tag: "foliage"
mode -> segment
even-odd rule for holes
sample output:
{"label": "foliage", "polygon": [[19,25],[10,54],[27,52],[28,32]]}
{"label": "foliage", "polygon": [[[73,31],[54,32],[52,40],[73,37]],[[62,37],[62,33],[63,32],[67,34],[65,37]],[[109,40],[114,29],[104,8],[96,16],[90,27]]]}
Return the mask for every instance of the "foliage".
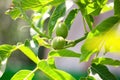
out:
{"label": "foliage", "polygon": [[[70,4],[65,0],[13,0],[13,7],[6,11],[6,14],[10,15],[14,20],[15,20],[19,18],[23,19],[27,22],[28,22],[30,28],[37,32],[33,35],[31,35],[33,39],[28,41],[27,39],[25,43],[23,43],[15,45],[10,45],[6,44],[0,45],[0,70],[2,74],[0,76],[3,74],[5,69],[1,68],[6,64],[7,60],[12,53],[16,50],[20,50],[21,51],[38,66],[33,70],[21,70],[14,75],[11,79],[12,80],[32,80],[35,74],[34,73],[38,70],[40,70],[46,74],[50,79],[55,80],[76,80],[72,75],[64,71],[57,69],[55,63],[55,57],[71,57],[80,58],[80,62],[88,61],[93,54],[97,54],[91,62],[90,66],[88,69],[88,76],[84,77],[80,77],[80,80],[116,80],[115,76],[110,72],[106,65],[115,66],[120,66],[120,61],[112,59],[113,58],[98,57],[99,52],[103,52],[103,56],[104,55],[108,52],[112,52],[112,53],[116,52],[119,53],[120,51],[120,1],[118,0],[114,0],[113,4],[115,5],[109,7],[109,5],[108,0],[75,0],[70,2],[72,2],[78,6],[77,8],[73,9],[67,14],[66,15],[67,9],[65,8],[69,7],[65,4]],[[55,31],[55,27],[60,23],[58,22],[63,22],[67,27],[69,31],[71,28],[71,26],[75,19],[78,12],[81,12],[83,20],[84,28],[85,31],[83,36],[76,40],[70,40],[64,39],[67,36],[63,37],[64,35],[63,33],[62,36],[56,34],[56,36],[52,36],[52,35]],[[35,52],[31,48],[31,41],[34,41],[34,45],[39,45],[39,47],[44,46],[44,47],[49,49],[50,51],[48,55],[47,59],[39,59]],[[114,9],[114,15],[110,16],[109,18],[105,19],[94,27],[93,26],[94,21],[94,17],[104,13],[111,10]],[[62,45],[62,48],[56,49],[51,45],[52,41],[55,37],[61,37],[65,40],[65,45],[60,44],[61,47]],[[73,47],[78,43],[79,43],[84,40],[86,41],[82,44],[81,53],[77,53],[66,48]],[[28,9],[33,11],[32,15],[28,16],[27,13]],[[47,26],[44,25],[47,19],[48,19],[48,21]],[[87,24],[90,31],[87,31],[87,25],[86,27]],[[55,46],[60,43],[54,43]],[[35,47],[38,49],[38,46]],[[58,30],[56,31],[60,31],[62,30]]]}

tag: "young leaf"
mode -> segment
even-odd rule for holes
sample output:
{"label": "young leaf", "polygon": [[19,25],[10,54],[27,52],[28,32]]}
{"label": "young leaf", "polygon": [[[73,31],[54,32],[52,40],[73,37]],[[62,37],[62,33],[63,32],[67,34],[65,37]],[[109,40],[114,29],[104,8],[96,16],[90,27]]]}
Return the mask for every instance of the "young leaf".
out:
{"label": "young leaf", "polygon": [[31,9],[37,11],[35,10],[39,11],[37,10],[41,9],[41,6],[44,6],[49,4],[52,0],[28,0],[30,1],[26,0],[13,0],[13,4],[17,7],[21,7],[25,10]]}
{"label": "young leaf", "polygon": [[4,72],[6,67],[7,59],[14,50],[16,50],[16,47],[11,45],[5,44],[4,45],[0,45],[0,78],[2,76]]}
{"label": "young leaf", "polygon": [[39,64],[39,59],[38,58],[32,50],[28,47],[22,44],[23,45],[19,45],[17,48],[20,50],[29,58],[34,62],[37,64],[38,62]]}
{"label": "young leaf", "polygon": [[[39,11],[39,10],[44,8],[45,6],[49,6],[53,5],[51,6],[56,5],[57,6],[59,4],[65,1],[63,0],[58,0],[60,1],[54,0],[13,0],[13,4],[14,4],[12,8],[5,13],[7,14],[11,14],[9,15],[13,18],[11,19],[15,19],[19,18],[19,17],[21,14],[20,8],[21,8],[26,11],[27,10]],[[56,4],[56,2],[57,2],[57,3]]]}
{"label": "young leaf", "polygon": [[19,16],[20,17],[21,12],[20,12],[19,8],[15,8],[17,7],[10,9],[12,10],[7,10],[5,13],[10,15],[12,19],[16,20]]}
{"label": "young leaf", "polygon": [[92,30],[93,22],[93,16],[95,16],[99,15],[102,9],[107,2],[109,0],[93,0],[95,1],[89,0],[84,0],[86,1],[82,0],[77,0],[76,3],[79,7],[81,12],[87,23],[90,29],[91,30]]}
{"label": "young leaf", "polygon": [[47,75],[51,78],[49,79],[56,80],[77,80],[69,74],[63,71],[51,68],[48,64],[47,61],[43,60],[38,63],[38,68],[42,71]]}
{"label": "young leaf", "polygon": [[32,18],[33,22],[35,25],[35,26],[40,28],[40,32],[42,27],[43,29],[44,24],[44,21],[49,17],[49,13],[52,7],[50,6],[46,6],[44,7],[37,12],[33,13]]}
{"label": "young leaf", "polygon": [[112,10],[114,6],[114,3],[112,2],[107,4],[102,8],[101,13],[104,13]]}
{"label": "young leaf", "polygon": [[120,0],[114,0],[114,15],[116,15],[120,17]]}
{"label": "young leaf", "polygon": [[113,74],[108,70],[106,66],[99,64],[92,64],[90,68],[90,71],[89,76],[91,76],[95,78],[97,80],[117,80]]}
{"label": "young leaf", "polygon": [[[41,6],[43,5],[38,1],[40,0],[28,0],[30,1],[26,0],[13,0],[13,4],[14,4],[12,8],[6,11],[6,14],[8,14],[13,18],[11,19],[15,19],[14,20],[20,17],[21,13],[20,9],[21,7],[24,11],[25,10],[31,9],[37,11],[41,8],[43,8]],[[38,8],[38,6],[39,6],[39,7]]]}
{"label": "young leaf", "polygon": [[120,66],[120,61],[118,60],[114,60],[111,58],[106,58],[100,57],[102,58],[97,58],[93,59],[92,63],[99,64],[107,65],[116,66]]}
{"label": "young leaf", "polygon": [[93,0],[95,1],[89,0],[84,0],[86,1],[82,0],[77,0],[76,4],[78,5],[81,11],[83,16],[87,15],[91,15],[94,16],[99,15],[99,14],[101,10],[107,2],[109,0]]}
{"label": "young leaf", "polygon": [[56,68],[55,61],[56,60],[52,57],[51,57],[47,59],[47,61],[50,67],[52,68]]}
{"label": "young leaf", "polygon": [[32,79],[34,75],[34,73],[30,73],[33,71],[27,70],[21,70],[15,74],[11,79],[12,80],[32,80]]}
{"label": "young leaf", "polygon": [[15,50],[16,47],[11,45],[3,44],[5,45],[0,45],[0,62],[5,59],[9,57],[11,53]]}
{"label": "young leaf", "polygon": [[70,11],[66,19],[65,18],[65,23],[67,26],[69,30],[71,26],[74,21],[75,18],[78,13],[78,9],[74,9]]}
{"label": "young leaf", "polygon": [[54,50],[49,53],[49,57],[74,57],[79,58],[80,56],[80,54],[70,50],[64,49],[60,50]]}
{"label": "young leaf", "polygon": [[120,34],[119,23],[120,25],[119,18],[117,16],[113,16],[113,17],[108,18],[100,23],[100,24],[96,26],[96,28],[89,33],[85,42],[82,46],[81,50],[82,54],[81,53],[80,60],[83,61],[88,61],[88,60],[92,54],[95,54],[93,53],[98,52],[102,49],[100,48],[104,48],[106,53],[107,51],[112,52],[120,52],[120,46],[119,48],[120,42]]}
{"label": "young leaf", "polygon": [[58,18],[62,17],[65,13],[66,10],[65,3],[61,3],[61,4],[57,6],[51,16],[48,24],[48,29],[49,27],[48,32],[49,36],[51,36],[56,23],[58,19]]}
{"label": "young leaf", "polygon": [[35,54],[36,55],[38,55],[38,51],[39,47],[40,47],[36,41],[33,40],[29,41],[31,40],[26,40],[24,44],[26,46],[30,48]]}
{"label": "young leaf", "polygon": [[32,38],[35,40],[39,43],[40,46],[43,46],[47,48],[50,48],[50,46],[44,39],[44,38],[39,37],[41,36],[36,35]]}
{"label": "young leaf", "polygon": [[64,0],[53,0],[48,4],[55,6],[56,6],[66,1]]}

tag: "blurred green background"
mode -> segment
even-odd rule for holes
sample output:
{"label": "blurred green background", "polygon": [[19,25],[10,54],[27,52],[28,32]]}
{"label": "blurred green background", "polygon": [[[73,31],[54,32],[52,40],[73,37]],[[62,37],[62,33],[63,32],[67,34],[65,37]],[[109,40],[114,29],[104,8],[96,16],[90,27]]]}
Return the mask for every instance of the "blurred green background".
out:
{"label": "blurred green background", "polygon": [[[5,15],[5,11],[8,10],[11,4],[11,1],[13,0],[0,0],[0,45],[3,44],[17,44],[17,42],[22,42],[22,43],[27,39],[31,39],[29,32],[29,28],[27,24],[26,25],[25,21],[18,19],[15,21],[12,20],[9,15]],[[15,51],[9,58],[7,64],[5,72],[1,78],[0,79],[1,80],[10,80],[11,77],[18,71],[22,69],[27,69],[32,70],[34,69],[36,65],[23,54],[19,51]],[[39,71],[37,71],[35,76],[33,80],[50,80],[44,75],[45,74]],[[41,52],[43,51],[41,48]]]}

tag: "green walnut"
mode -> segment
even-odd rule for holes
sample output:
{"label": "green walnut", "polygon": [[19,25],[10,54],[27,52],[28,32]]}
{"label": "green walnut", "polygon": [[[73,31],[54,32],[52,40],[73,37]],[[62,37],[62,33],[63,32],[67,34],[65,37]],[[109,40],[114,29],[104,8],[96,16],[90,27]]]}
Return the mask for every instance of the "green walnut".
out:
{"label": "green walnut", "polygon": [[63,22],[59,22],[56,27],[56,35],[59,36],[63,36],[61,37],[66,38],[68,34],[68,29],[65,23]]}
{"label": "green walnut", "polygon": [[56,37],[52,40],[51,44],[54,49],[63,49],[66,43],[65,39],[62,37],[58,36]]}

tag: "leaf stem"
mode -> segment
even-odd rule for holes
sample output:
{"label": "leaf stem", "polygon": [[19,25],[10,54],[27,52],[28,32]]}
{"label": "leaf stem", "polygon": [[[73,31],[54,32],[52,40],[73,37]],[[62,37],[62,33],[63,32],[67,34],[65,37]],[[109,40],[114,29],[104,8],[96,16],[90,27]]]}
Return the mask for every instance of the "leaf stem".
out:
{"label": "leaf stem", "polygon": [[84,40],[84,38],[85,40],[88,34],[88,31],[84,36],[74,41],[76,45],[78,42],[79,44],[79,42]]}
{"label": "leaf stem", "polygon": [[38,70],[38,67],[37,67],[27,75],[24,79],[24,80],[28,80],[28,79],[32,74]]}
{"label": "leaf stem", "polygon": [[33,29],[41,36],[48,38],[50,38],[50,37],[40,32],[38,28],[34,26],[31,20],[26,14],[24,10],[23,11],[22,7],[20,7],[20,10],[24,18],[28,23],[32,29]]}
{"label": "leaf stem", "polygon": [[84,31],[87,33],[88,32],[86,27],[86,23],[84,17],[82,17],[84,27]]}
{"label": "leaf stem", "polygon": [[76,44],[84,40],[85,39],[86,39],[88,33],[87,32],[84,36],[76,40],[68,42],[68,43],[64,48],[74,47]]}

